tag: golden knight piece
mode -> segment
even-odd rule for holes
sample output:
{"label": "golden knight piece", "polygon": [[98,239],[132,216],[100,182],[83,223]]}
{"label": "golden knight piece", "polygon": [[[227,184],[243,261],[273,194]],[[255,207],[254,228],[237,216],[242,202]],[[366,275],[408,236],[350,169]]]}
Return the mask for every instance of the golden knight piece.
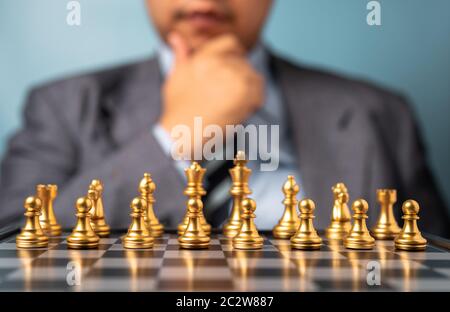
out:
{"label": "golden knight piece", "polygon": [[132,220],[127,233],[122,239],[124,248],[131,249],[145,249],[152,248],[154,243],[154,239],[151,235],[144,220],[144,213],[146,206],[145,201],[139,197],[135,197],[131,203],[131,213],[130,215]]}
{"label": "golden knight piece", "polygon": [[156,189],[156,185],[152,179],[150,173],[144,173],[144,177],[141,180],[139,186],[139,192],[141,195],[141,199],[145,200],[146,206],[144,212],[144,219],[148,229],[149,229],[150,233],[153,237],[161,237],[164,232],[164,227],[159,221],[155,214],[154,209],[155,198],[153,194]]}
{"label": "golden knight piece", "polygon": [[320,249],[322,244],[322,240],[317,233],[315,229],[313,224],[315,205],[313,201],[309,199],[305,199],[300,201],[299,205],[300,217],[300,224],[298,230],[295,235],[291,237],[291,247],[295,249],[307,250],[311,250]]}
{"label": "golden knight piece", "polygon": [[351,227],[351,219],[349,207],[348,208],[349,196],[348,191],[344,183],[338,183],[332,187],[333,194],[334,200],[334,204],[332,212],[332,218],[330,226],[326,229],[325,233],[327,238],[331,240],[340,240],[344,238],[348,233]]}
{"label": "golden knight piece", "polygon": [[19,248],[41,248],[48,247],[49,242],[48,238],[44,233],[40,225],[39,218],[40,210],[41,212],[42,202],[39,197],[31,196],[27,197],[24,203],[25,213],[26,222],[20,233],[16,238],[16,246]]}
{"label": "golden knight piece", "polygon": [[77,222],[75,227],[72,232],[67,239],[67,244],[68,248],[73,249],[86,249],[97,248],[99,244],[100,238],[91,227],[90,218],[90,212],[89,212],[92,208],[92,202],[89,198],[85,197],[80,197],[76,202],[76,212]]}
{"label": "golden knight piece", "polygon": [[57,185],[51,184],[46,185],[42,184],[36,185],[36,196],[41,200],[42,204],[41,213],[39,217],[39,221],[42,229],[46,235],[52,237],[61,235],[62,231],[61,227],[57,222],[53,207],[53,203],[57,195]]}
{"label": "golden knight piece", "polygon": [[354,223],[348,235],[344,239],[344,246],[349,249],[373,249],[375,245],[375,240],[370,234],[366,224],[367,215],[368,207],[368,203],[363,199],[358,199],[353,203],[352,208],[354,213],[353,218]]}
{"label": "golden knight piece", "polygon": [[257,216],[254,213],[256,209],[256,203],[253,199],[249,198],[245,198],[242,202],[242,208],[243,210],[241,218],[242,218],[242,223],[241,228],[239,232],[232,240],[232,244],[233,248],[238,249],[252,250],[255,249],[262,249],[263,245],[263,238],[259,234],[254,222],[254,218]]}
{"label": "golden knight piece", "polygon": [[377,189],[377,198],[380,205],[380,213],[376,225],[372,228],[371,233],[374,238],[381,240],[385,240],[394,239],[398,235],[401,230],[396,221],[393,211],[393,207],[397,199],[397,195],[396,190],[392,189]]}
{"label": "golden knight piece", "polygon": [[417,224],[417,220],[419,220],[418,214],[420,209],[419,205],[416,201],[412,200],[408,200],[404,202],[402,207],[404,224],[399,234],[395,239],[395,248],[399,250],[412,251],[421,251],[425,250],[427,245],[427,241],[421,234],[418,228]]}
{"label": "golden knight piece", "polygon": [[89,187],[88,193],[88,197],[92,202],[92,208],[90,211],[91,216],[90,219],[91,225],[96,234],[100,237],[107,237],[110,233],[110,228],[107,224],[105,218],[102,198],[103,192],[103,185],[101,181],[94,179],[91,183]]}

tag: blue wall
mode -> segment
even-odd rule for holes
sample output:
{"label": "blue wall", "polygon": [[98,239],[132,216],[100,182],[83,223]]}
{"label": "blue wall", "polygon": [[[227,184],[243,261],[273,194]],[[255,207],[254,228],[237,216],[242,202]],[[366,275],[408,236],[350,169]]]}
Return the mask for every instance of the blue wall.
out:
{"label": "blue wall", "polygon": [[[366,23],[366,5],[369,0],[275,0],[275,8],[264,35],[268,42],[279,51],[300,62],[333,69],[342,73],[371,80],[394,89],[407,95],[413,103],[425,137],[432,166],[446,198],[450,202],[450,146],[448,118],[450,114],[450,0],[380,0],[382,7],[382,27],[369,27]],[[20,113],[26,92],[32,85],[69,74],[124,62],[148,56],[154,48],[158,40],[147,19],[143,0],[80,0],[82,12],[82,26],[72,27],[66,25],[66,0],[0,0],[0,154],[4,150],[7,138],[20,124]]]}

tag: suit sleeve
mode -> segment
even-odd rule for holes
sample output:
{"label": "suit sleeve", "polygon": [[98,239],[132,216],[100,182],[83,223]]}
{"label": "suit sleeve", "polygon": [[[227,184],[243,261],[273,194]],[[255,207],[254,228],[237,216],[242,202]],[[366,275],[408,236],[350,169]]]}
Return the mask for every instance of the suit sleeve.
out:
{"label": "suit sleeve", "polygon": [[397,97],[395,106],[401,109],[396,113],[393,122],[397,124],[398,133],[393,149],[396,153],[397,165],[399,169],[402,186],[399,196],[399,202],[409,199],[414,199],[418,201],[421,207],[419,214],[419,227],[422,231],[447,237],[450,237],[450,229],[448,209],[440,194],[430,169],[427,162],[425,148],[412,110],[405,100]]}
{"label": "suit sleeve", "polygon": [[[59,185],[59,192],[55,204],[58,221],[65,227],[71,227],[74,223],[74,203],[77,198],[85,195],[88,185],[93,178],[99,178],[105,182],[104,195],[104,203],[108,220],[113,227],[116,223],[121,226],[129,220],[129,204],[131,199],[138,195],[137,190],[139,179],[145,171],[151,172],[154,177],[159,177],[155,182],[181,188],[181,180],[168,157],[164,153],[149,129],[136,137],[127,144],[116,149],[111,153],[98,165],[80,170],[77,138],[65,131],[64,121],[58,118],[48,94],[44,92],[32,91],[25,106],[24,117],[24,127],[10,140],[9,145],[1,165],[0,190],[0,220],[2,224],[19,220],[23,214],[23,202],[26,196],[34,195],[36,183],[53,183]],[[176,207],[175,196],[167,199],[166,206]],[[163,220],[171,211],[162,211],[158,213]],[[174,200],[173,206],[169,203]]]}

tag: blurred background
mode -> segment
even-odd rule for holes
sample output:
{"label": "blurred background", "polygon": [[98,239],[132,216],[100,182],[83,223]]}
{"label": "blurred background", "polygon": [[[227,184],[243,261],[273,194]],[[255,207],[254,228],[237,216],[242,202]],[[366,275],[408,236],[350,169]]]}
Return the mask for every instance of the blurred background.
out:
{"label": "blurred background", "polygon": [[[450,124],[448,120],[450,113],[450,0],[380,0],[382,26],[368,26],[366,22],[368,0],[275,0],[275,7],[264,34],[265,41],[276,51],[300,63],[327,68],[348,76],[366,79],[404,94],[414,106],[424,137],[431,165],[440,188],[450,207]],[[66,22],[68,0],[0,0],[0,156],[4,152],[9,136],[20,126],[23,101],[30,87],[65,76],[149,57],[158,43],[158,39],[148,19],[143,0],[79,0],[81,7],[81,26],[68,26]]]}

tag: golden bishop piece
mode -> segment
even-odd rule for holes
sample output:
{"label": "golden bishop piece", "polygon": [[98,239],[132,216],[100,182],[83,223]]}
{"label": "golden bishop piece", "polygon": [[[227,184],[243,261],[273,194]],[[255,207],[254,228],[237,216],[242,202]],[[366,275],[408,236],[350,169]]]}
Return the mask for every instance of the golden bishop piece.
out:
{"label": "golden bishop piece", "polygon": [[384,240],[394,239],[398,234],[401,230],[396,221],[393,211],[393,207],[397,199],[397,195],[396,190],[392,189],[377,189],[377,198],[380,205],[380,212],[378,220],[374,228],[372,228],[371,233],[375,239]]}
{"label": "golden bishop piece", "polygon": [[418,213],[420,209],[419,205],[416,201],[412,200],[408,200],[404,202],[402,207],[404,224],[399,234],[395,239],[395,248],[399,250],[414,251],[421,251],[425,250],[427,245],[427,241],[421,234],[418,228],[417,223],[418,218]]}
{"label": "golden bishop piece", "polygon": [[242,218],[242,223],[240,231],[232,240],[232,244],[233,248],[238,249],[245,249],[249,250],[256,249],[261,249],[263,246],[263,238],[259,234],[257,229],[254,223],[254,219],[256,216],[254,213],[256,209],[256,204],[254,200],[250,198],[245,198],[242,202],[242,208],[243,210],[241,218]]}
{"label": "golden bishop piece", "polygon": [[231,238],[237,235],[239,231],[241,226],[242,200],[250,194],[252,194],[248,184],[249,178],[251,174],[251,170],[246,167],[247,162],[248,162],[245,158],[245,153],[242,151],[238,151],[235,159],[234,160],[234,167],[229,170],[232,180],[232,186],[230,192],[233,198],[233,203],[231,213],[228,221],[224,224],[223,231],[224,236]]}
{"label": "golden bishop piece", "polygon": [[368,229],[366,225],[367,214],[368,208],[368,203],[363,199],[358,199],[353,203],[352,208],[354,213],[353,218],[354,222],[352,227],[348,235],[344,239],[344,246],[349,249],[373,249],[375,245],[375,240],[370,234]]}
{"label": "golden bishop piece", "polygon": [[187,202],[187,210],[188,224],[186,229],[181,236],[179,236],[178,240],[181,248],[188,249],[201,249],[208,248],[210,243],[210,237],[204,232],[203,227],[200,221],[200,213],[203,208],[203,204],[200,198],[190,198]]}
{"label": "golden bishop piece", "polygon": [[99,244],[100,239],[92,228],[90,221],[90,211],[92,207],[92,202],[89,198],[85,197],[80,197],[76,202],[76,210],[77,222],[75,227],[72,232],[67,239],[67,244],[68,248],[73,249],[86,249],[97,248]]}
{"label": "golden bishop piece", "polygon": [[39,217],[39,221],[42,229],[46,235],[51,236],[59,236],[62,231],[61,227],[58,223],[55,216],[53,206],[53,202],[57,195],[57,185],[51,184],[46,185],[42,184],[36,185],[36,196],[41,200],[42,204],[41,213]]}
{"label": "golden bishop piece", "polygon": [[127,234],[123,238],[123,244],[124,248],[131,249],[145,249],[152,248],[154,243],[154,239],[151,235],[144,220],[144,213],[146,206],[145,201],[139,197],[135,197],[131,203],[131,213],[130,215],[132,220],[129,228]]}
{"label": "golden bishop piece", "polygon": [[94,179],[91,183],[89,187],[88,193],[88,197],[92,202],[92,207],[90,211],[91,216],[90,221],[92,227],[96,234],[100,237],[107,237],[110,233],[110,228],[107,224],[105,219],[104,212],[102,197],[103,193],[103,185],[101,181]]}
{"label": "golden bishop piece", "polygon": [[39,216],[42,205],[42,201],[39,197],[31,196],[27,197],[24,203],[26,222],[20,233],[16,238],[16,244],[18,248],[42,248],[48,246],[48,237],[44,233],[40,225],[39,220]]}
{"label": "golden bishop piece", "polygon": [[332,212],[332,220],[330,226],[326,229],[325,233],[327,238],[333,240],[339,240],[344,238],[348,233],[351,227],[351,219],[350,212],[349,208],[347,204],[349,200],[349,196],[348,191],[344,183],[338,183],[332,187],[333,194],[334,200],[334,204]]}
{"label": "golden bishop piece", "polygon": [[296,196],[299,191],[299,187],[296,182],[293,176],[289,175],[286,182],[283,186],[282,190],[285,196],[283,203],[285,207],[283,215],[273,230],[273,237],[281,239],[288,239],[292,237],[296,233],[298,228],[300,224],[300,220],[296,212],[296,207],[298,202]]}
{"label": "golden bishop piece", "polygon": [[[187,180],[187,186],[183,193],[188,197],[188,199],[201,199],[202,196],[206,195],[206,192],[204,188],[202,183],[203,179],[206,169],[202,168],[197,162],[192,162],[191,166],[185,169],[185,173]],[[203,212],[203,204],[202,208],[199,212],[200,223],[202,226],[204,232],[209,236],[211,232],[211,225],[207,223],[206,219]],[[178,226],[178,235],[181,236],[187,228],[189,218],[188,217],[188,210],[182,221]]]}
{"label": "golden bishop piece", "polygon": [[152,179],[150,173],[144,173],[144,177],[141,180],[139,186],[139,193],[141,194],[141,198],[145,201],[144,217],[145,223],[150,232],[153,237],[161,237],[164,232],[164,227],[159,221],[154,212],[154,207],[155,199],[153,194],[156,189],[156,185]]}
{"label": "golden bishop piece", "polygon": [[298,230],[295,235],[291,237],[291,247],[295,249],[307,250],[311,250],[320,249],[322,244],[322,240],[317,233],[315,229],[313,224],[315,205],[313,201],[309,199],[305,199],[300,201],[299,205],[300,217],[300,224]]}

